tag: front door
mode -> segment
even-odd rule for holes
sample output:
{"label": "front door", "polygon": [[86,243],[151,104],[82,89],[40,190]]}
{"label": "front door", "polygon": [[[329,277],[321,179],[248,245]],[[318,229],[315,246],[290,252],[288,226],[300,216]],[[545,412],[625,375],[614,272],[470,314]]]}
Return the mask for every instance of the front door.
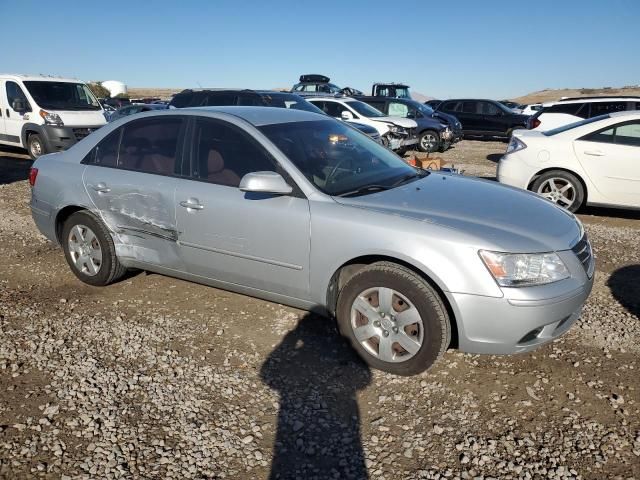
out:
{"label": "front door", "polygon": [[[22,128],[24,124],[28,121],[29,117],[33,115],[32,108],[27,98],[20,85],[13,81],[7,80],[0,94],[2,97],[4,125],[4,130],[0,139],[10,144],[18,146],[22,146],[21,142]],[[26,108],[26,112],[19,112],[13,109],[15,100],[21,100]]]}
{"label": "front door", "polygon": [[85,188],[94,206],[100,214],[104,222],[117,237],[116,245],[118,256],[181,271],[185,268],[178,253],[175,202],[176,185],[180,182],[182,139],[185,123],[182,117],[172,116],[168,117],[151,117],[129,122],[102,140],[83,161],[87,164],[83,176]]}
{"label": "front door", "polygon": [[640,120],[621,123],[601,131],[595,132],[574,142],[575,152],[594,186],[609,203],[629,206],[640,206]]}
{"label": "front door", "polygon": [[241,177],[248,173],[259,171],[281,171],[269,153],[245,131],[225,121],[207,118],[199,118],[194,129],[191,180],[182,180],[176,192],[177,225],[179,232],[179,243],[186,267],[190,273],[224,282],[306,300],[309,295],[310,214],[308,201],[301,193],[284,196],[267,194],[244,193],[238,189]]}
{"label": "front door", "polygon": [[508,115],[491,102],[481,101],[483,102],[478,102],[479,106],[479,111],[482,116],[482,130],[488,134],[499,135],[505,134],[507,130],[505,116]]}

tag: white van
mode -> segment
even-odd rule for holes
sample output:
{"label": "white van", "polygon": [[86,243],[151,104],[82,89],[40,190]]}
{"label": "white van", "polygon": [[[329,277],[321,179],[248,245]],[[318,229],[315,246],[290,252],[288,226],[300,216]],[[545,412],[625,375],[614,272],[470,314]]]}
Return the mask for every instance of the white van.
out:
{"label": "white van", "polygon": [[0,144],[26,148],[33,160],[43,154],[64,150],[105,124],[106,120],[103,108],[87,86],[78,80],[38,75],[0,74]]}

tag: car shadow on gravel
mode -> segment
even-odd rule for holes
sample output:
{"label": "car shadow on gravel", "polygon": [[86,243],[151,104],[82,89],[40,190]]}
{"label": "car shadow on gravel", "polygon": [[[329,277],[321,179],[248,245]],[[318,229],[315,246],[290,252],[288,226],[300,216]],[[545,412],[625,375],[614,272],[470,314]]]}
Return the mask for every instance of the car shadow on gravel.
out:
{"label": "car shadow on gravel", "polygon": [[277,429],[273,450],[270,479],[306,478],[346,478],[361,479],[368,478],[360,433],[360,415],[355,392],[366,387],[371,382],[371,371],[355,354],[349,345],[338,335],[333,322],[312,314],[306,314],[271,353],[262,366],[261,377],[264,383],[279,393],[280,398]]}
{"label": "car shadow on gravel", "polygon": [[492,162],[497,163],[498,163],[504,154],[505,153],[491,153],[486,156],[486,159]]}
{"label": "car shadow on gravel", "polygon": [[22,159],[9,156],[13,152],[8,152],[3,149],[0,152],[0,185],[12,183],[18,181],[26,180],[29,174],[29,170],[33,162],[28,159]]}
{"label": "car shadow on gravel", "polygon": [[623,266],[613,272],[607,282],[613,296],[628,312],[640,319],[640,264]]}

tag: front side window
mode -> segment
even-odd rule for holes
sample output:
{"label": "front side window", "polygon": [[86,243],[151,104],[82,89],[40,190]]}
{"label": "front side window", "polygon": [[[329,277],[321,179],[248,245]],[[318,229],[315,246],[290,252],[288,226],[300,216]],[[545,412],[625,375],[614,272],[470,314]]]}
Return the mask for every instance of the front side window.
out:
{"label": "front side window", "polygon": [[96,110],[100,110],[101,106],[87,86],[81,83],[46,81],[25,81],[24,84],[35,101],[40,107],[44,109],[77,111]]}
{"label": "front side window", "polygon": [[323,120],[286,123],[267,125],[258,128],[291,160],[302,174],[320,190],[329,195],[347,195],[364,194],[369,191],[391,188],[417,177],[416,171],[394,153],[341,122],[328,119]]}
{"label": "front side window", "polygon": [[24,111],[32,111],[31,107],[28,101],[26,96],[19,85],[17,83],[10,81],[6,81],[6,92],[9,106],[15,111],[14,104],[17,108],[18,103],[22,103],[23,107],[27,110]]}
{"label": "front side window", "polygon": [[489,102],[481,102],[481,104],[482,114],[492,116],[498,115],[499,111],[498,107],[495,105]]}
{"label": "front side window", "polygon": [[466,102],[462,102],[462,112],[465,113],[477,113],[477,102],[471,101],[464,101]]}
{"label": "front side window", "polygon": [[461,102],[457,102],[454,101],[450,102],[446,102],[443,104],[441,109],[445,111],[453,112],[457,111],[461,111],[459,107],[460,103]]}
{"label": "front side window", "polygon": [[192,177],[219,185],[238,187],[242,177],[248,173],[262,171],[276,171],[276,163],[264,148],[239,128],[219,120],[199,118],[195,127],[194,148],[192,155]]}
{"label": "front side window", "polygon": [[130,122],[124,126],[117,164],[119,168],[163,175],[170,175],[180,172],[177,163],[179,141],[184,120],[178,117],[158,117]]}
{"label": "front side window", "polygon": [[341,104],[337,102],[326,101],[328,102],[324,102],[323,109],[324,113],[332,117],[336,118],[340,118],[344,111],[350,112],[348,108]]}

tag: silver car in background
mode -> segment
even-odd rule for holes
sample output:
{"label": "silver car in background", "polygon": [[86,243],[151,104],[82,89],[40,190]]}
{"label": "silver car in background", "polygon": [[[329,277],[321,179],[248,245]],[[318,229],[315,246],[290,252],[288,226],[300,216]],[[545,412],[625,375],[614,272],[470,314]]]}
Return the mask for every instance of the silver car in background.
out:
{"label": "silver car in background", "polygon": [[528,351],[565,333],[577,319],[593,284],[594,260],[582,224],[571,214],[532,193],[473,178],[416,170],[373,140],[338,121],[310,112],[263,107],[217,107],[144,113],[109,124],[67,151],[38,158],[31,173],[33,217],[41,233],[61,247],[74,274],[90,285],[108,285],[135,267],[201,283],[336,317],[341,332],[369,365],[395,374],[412,375],[429,368],[451,344],[466,352],[503,354]]}

